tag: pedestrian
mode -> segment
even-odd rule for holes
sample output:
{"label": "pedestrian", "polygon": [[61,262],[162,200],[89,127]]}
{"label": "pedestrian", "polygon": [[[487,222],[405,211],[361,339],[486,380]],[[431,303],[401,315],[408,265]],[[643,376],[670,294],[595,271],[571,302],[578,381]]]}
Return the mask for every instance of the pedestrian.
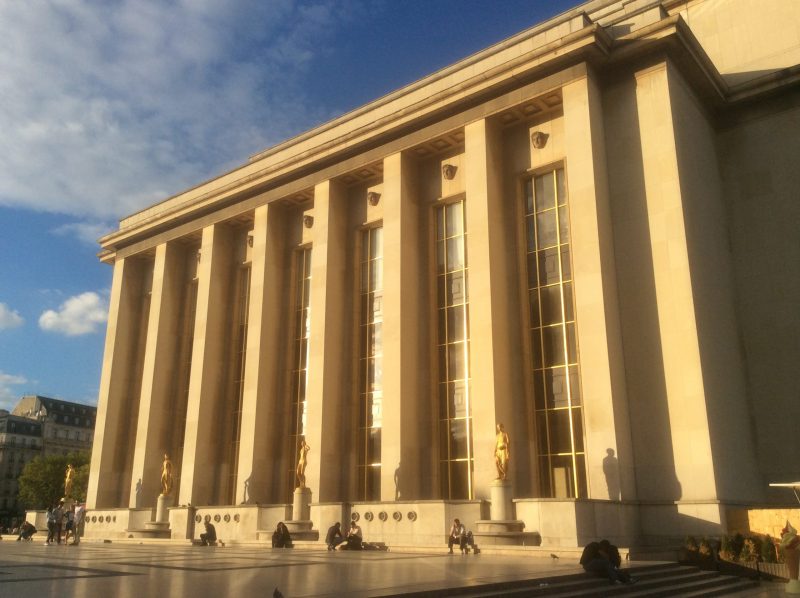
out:
{"label": "pedestrian", "polygon": [[350,528],[346,539],[346,543],[339,549],[344,550],[363,550],[363,533],[360,527],[355,521],[351,521]]}
{"label": "pedestrian", "polygon": [[454,544],[458,544],[462,554],[470,552],[467,543],[467,533],[465,528],[458,518],[456,518],[453,523],[448,540],[449,554],[453,554],[453,548]]}
{"label": "pedestrian", "polygon": [[55,536],[57,544],[61,544],[61,537],[64,521],[65,514],[64,507],[64,501],[62,498],[56,507],[55,512],[56,531]]}
{"label": "pedestrian", "polygon": [[85,504],[80,502],[75,509],[74,526],[74,540],[72,545],[76,545],[80,543],[80,537],[83,531],[83,527],[85,515]]}
{"label": "pedestrian", "polygon": [[338,545],[344,542],[344,537],[341,531],[340,526],[340,522],[336,522],[335,524],[328,529],[326,536],[325,542],[329,551],[335,550]]}
{"label": "pedestrian", "polygon": [[69,509],[65,512],[64,516],[65,522],[65,526],[64,543],[67,544],[71,535],[73,538],[73,542],[74,544],[75,530],[75,506],[71,505]]}
{"label": "pedestrian", "polygon": [[215,546],[217,541],[217,537],[215,527],[208,521],[204,522],[205,532],[200,535],[200,539],[203,546]]}
{"label": "pedestrian", "polygon": [[621,563],[621,559],[618,549],[607,540],[602,540],[599,542],[591,542],[586,546],[580,559],[580,563],[586,572],[598,577],[605,577],[612,583],[620,583],[631,584],[639,580],[635,579],[626,571],[620,569]]}
{"label": "pedestrian", "polygon": [[56,530],[56,510],[57,508],[54,504],[47,509],[46,518],[47,522],[48,534],[44,544],[49,546],[55,538]]}
{"label": "pedestrian", "polygon": [[272,536],[272,548],[293,548],[291,536],[287,527],[283,522],[279,522],[276,527],[276,529]]}

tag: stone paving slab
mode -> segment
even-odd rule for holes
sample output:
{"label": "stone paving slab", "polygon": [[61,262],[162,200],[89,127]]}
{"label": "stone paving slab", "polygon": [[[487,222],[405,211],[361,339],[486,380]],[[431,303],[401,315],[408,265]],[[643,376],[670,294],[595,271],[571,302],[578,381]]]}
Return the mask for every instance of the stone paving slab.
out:
{"label": "stone paving slab", "polygon": [[577,563],[552,563],[535,558],[474,555],[422,554],[382,552],[354,552],[300,551],[265,548],[238,548],[97,544],[83,543],[78,546],[46,546],[40,543],[5,541],[0,542],[0,597],[29,596],[146,598],[152,596],[270,596],[276,587],[288,598],[332,596],[349,596],[355,598],[396,594],[408,591],[422,591],[579,573]]}

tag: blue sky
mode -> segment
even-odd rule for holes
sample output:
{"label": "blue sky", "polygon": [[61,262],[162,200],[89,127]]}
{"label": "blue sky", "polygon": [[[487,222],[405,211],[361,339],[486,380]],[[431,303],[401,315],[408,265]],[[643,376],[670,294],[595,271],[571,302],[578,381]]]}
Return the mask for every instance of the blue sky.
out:
{"label": "blue sky", "polygon": [[102,359],[111,268],[96,261],[97,238],[115,228],[117,219],[245,162],[248,156],[390,92],[578,4],[576,0],[345,0],[329,1],[259,0],[31,0],[0,2],[0,352],[0,408],[9,408],[24,394],[40,394],[96,405]]}

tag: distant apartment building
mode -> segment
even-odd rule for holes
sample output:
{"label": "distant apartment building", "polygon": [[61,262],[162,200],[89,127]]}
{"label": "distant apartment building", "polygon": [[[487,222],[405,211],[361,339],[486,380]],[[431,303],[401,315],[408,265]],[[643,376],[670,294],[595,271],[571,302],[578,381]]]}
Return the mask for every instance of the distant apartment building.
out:
{"label": "distant apartment building", "polygon": [[23,469],[25,464],[41,453],[42,449],[42,422],[14,415],[5,410],[0,410],[0,521],[6,521],[22,513],[22,506],[17,502],[18,484],[17,480]]}
{"label": "distant apartment building", "polygon": [[66,454],[72,452],[91,449],[93,438],[96,414],[96,407],[81,404],[37,395],[22,396],[22,398],[11,412],[12,415],[34,420],[41,422],[42,428],[41,433],[43,450],[42,454],[46,456],[57,454]]}

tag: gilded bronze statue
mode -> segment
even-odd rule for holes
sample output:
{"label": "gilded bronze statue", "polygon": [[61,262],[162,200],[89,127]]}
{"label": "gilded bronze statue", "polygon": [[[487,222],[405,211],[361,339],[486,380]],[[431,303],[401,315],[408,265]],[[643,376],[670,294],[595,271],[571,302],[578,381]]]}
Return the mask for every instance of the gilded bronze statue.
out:
{"label": "gilded bronze statue", "polygon": [[171,494],[173,487],[173,466],[167,454],[165,454],[161,472],[161,496],[167,496]]}
{"label": "gilded bronze statue", "polygon": [[504,425],[500,422],[496,427],[497,431],[495,449],[494,453],[496,466],[499,480],[504,480],[507,478],[510,455],[509,438],[504,429]]}
{"label": "gilded bronze statue", "polygon": [[298,450],[298,462],[296,470],[296,473],[298,488],[305,488],[306,486],[305,471],[307,463],[307,454],[311,447],[306,442],[304,437],[301,437],[300,444]]}
{"label": "gilded bronze statue", "polygon": [[64,498],[70,498],[72,494],[75,470],[72,464],[68,464],[66,471],[65,477],[64,488]]}

